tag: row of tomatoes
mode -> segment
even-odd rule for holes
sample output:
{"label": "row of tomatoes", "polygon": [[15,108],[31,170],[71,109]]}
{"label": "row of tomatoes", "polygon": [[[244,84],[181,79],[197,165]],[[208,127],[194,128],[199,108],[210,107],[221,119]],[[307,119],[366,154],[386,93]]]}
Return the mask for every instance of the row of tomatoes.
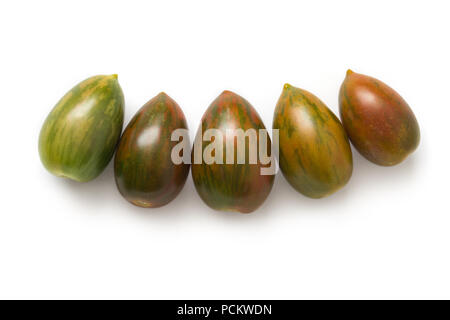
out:
{"label": "row of tomatoes", "polygon": [[[257,112],[248,101],[233,92],[225,91],[213,101],[203,116],[197,135],[201,140],[193,145],[192,160],[197,147],[201,155],[209,151],[209,155],[224,161],[194,161],[174,162],[173,151],[179,142],[173,139],[173,131],[187,128],[185,117],[179,105],[165,93],[161,93],[149,101],[137,112],[121,135],[124,110],[124,97],[115,75],[91,77],[72,88],[56,105],[46,119],[39,136],[39,153],[44,166],[53,174],[82,182],[90,181],[100,174],[115,154],[114,167],[116,184],[121,194],[130,202],[141,207],[158,207],[166,204],[176,197],[184,185],[191,166],[193,180],[199,195],[208,206],[218,210],[252,212],[262,204],[272,189],[274,174],[263,174],[263,169],[274,165],[260,160],[251,163],[249,154],[252,144],[257,144],[257,150],[263,146],[270,151],[272,145],[268,134],[246,141],[244,162],[226,162],[227,152],[233,151],[232,159],[236,159],[238,143],[236,137],[220,136],[223,144],[217,144],[217,137],[205,139],[204,134],[212,128],[225,133],[230,130],[241,129],[246,132],[250,129],[261,131],[265,127]],[[277,129],[277,145],[279,166],[287,181],[299,192],[309,197],[320,198],[333,193],[345,185],[352,175],[353,165],[349,139],[360,153],[370,161],[385,166],[398,164],[417,148],[420,137],[419,126],[411,109],[398,93],[379,80],[348,70],[339,93],[340,121],[322,101],[310,92],[285,84],[275,109],[272,129]],[[191,159],[190,149],[180,148],[180,156]]]}

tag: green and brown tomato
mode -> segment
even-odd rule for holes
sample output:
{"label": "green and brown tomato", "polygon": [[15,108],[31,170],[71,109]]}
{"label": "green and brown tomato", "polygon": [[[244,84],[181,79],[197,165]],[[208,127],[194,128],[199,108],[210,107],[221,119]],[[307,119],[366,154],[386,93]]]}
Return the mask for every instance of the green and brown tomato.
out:
{"label": "green and brown tomato", "polygon": [[124,106],[124,97],[117,79],[117,75],[99,75],[87,79],[79,83],[63,96],[47,117],[40,132],[39,141],[39,152],[41,160],[46,169],[54,175],[82,182],[90,181],[99,175],[105,168],[113,156],[123,126]]}
{"label": "green and brown tomato", "polygon": [[[197,133],[192,154],[192,177],[197,191],[202,200],[210,207],[216,210],[229,211],[235,211],[243,213],[249,213],[257,209],[265,200],[272,189],[274,178],[274,174],[264,174],[262,168],[267,168],[271,166],[259,157],[251,162],[250,151],[257,149],[258,153],[262,147],[267,151],[267,155],[271,156],[271,143],[270,138],[261,119],[256,111],[247,100],[230,91],[223,91],[211,104],[202,117],[200,126]],[[222,134],[222,141],[217,141],[222,148],[223,159],[209,164],[204,157],[205,152],[212,141],[206,141],[204,135],[211,129],[219,130]],[[263,133],[254,139],[246,138],[244,145],[245,161],[238,162],[237,157],[239,151],[237,138],[228,133],[238,131]],[[227,161],[227,155],[232,154],[233,161]],[[200,155],[200,162],[195,158],[198,151]]]}
{"label": "green and brown tomato", "polygon": [[[185,162],[174,164],[171,154],[173,149],[180,141],[172,140],[172,133],[179,128],[187,131],[187,124],[183,112],[177,103],[166,94],[162,92],[148,102],[136,113],[127,126],[120,140],[115,157],[114,168],[116,185],[124,198],[133,204],[142,207],[153,208],[162,206],[173,200],[183,188],[189,172],[190,164]],[[189,147],[191,143],[184,141]]]}
{"label": "green and brown tomato", "polygon": [[351,177],[353,166],[351,148],[346,134],[339,120],[334,114],[319,98],[307,91],[285,84],[274,113],[273,129],[279,129],[279,162],[280,168],[285,178],[297,191],[311,198],[321,198],[333,193],[345,185]]}
{"label": "green and brown tomato", "polygon": [[379,80],[371,77],[348,70],[345,78],[341,86],[339,95],[340,115],[344,126],[355,148],[367,159],[379,165],[390,166],[400,163],[417,148],[420,140],[420,129],[414,114],[404,99],[394,90]]}

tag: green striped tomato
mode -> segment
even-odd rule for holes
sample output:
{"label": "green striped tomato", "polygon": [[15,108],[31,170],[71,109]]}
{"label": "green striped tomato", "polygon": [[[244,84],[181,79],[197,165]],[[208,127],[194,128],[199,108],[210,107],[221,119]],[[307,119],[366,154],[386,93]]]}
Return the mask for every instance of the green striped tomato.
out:
{"label": "green striped tomato", "polygon": [[351,150],[347,136],[339,120],[329,108],[318,98],[307,91],[286,84],[279,99],[274,113],[273,128],[279,130],[279,162],[281,171],[287,180],[297,191],[311,198],[321,198],[333,193],[345,185],[351,177],[353,165]]}
{"label": "green striped tomato", "polygon": [[[200,144],[195,143],[192,153],[192,177],[197,191],[202,200],[210,207],[217,210],[230,211],[237,211],[243,213],[254,212],[265,200],[273,187],[274,175],[261,175],[261,168],[269,166],[259,160],[252,164],[249,160],[250,139],[245,143],[245,152],[246,158],[244,163],[238,163],[236,158],[235,163],[227,163],[226,158],[227,153],[226,149],[227,141],[230,145],[233,155],[237,156],[237,143],[235,139],[230,140],[226,134],[227,130],[241,129],[245,131],[252,129],[258,130],[265,129],[263,122],[254,108],[244,98],[230,91],[225,91],[215,99],[203,115],[196,139],[201,138]],[[210,143],[203,138],[205,132],[210,129],[216,129],[222,131],[223,158],[221,163],[214,163],[208,164],[203,158],[200,164],[195,160],[196,146],[200,148],[201,156]],[[270,137],[266,134],[266,148],[270,154],[271,144]],[[259,144],[260,139],[258,135],[256,144]]]}
{"label": "green striped tomato", "polygon": [[122,129],[124,110],[124,97],[117,79],[117,75],[99,75],[87,79],[79,83],[63,96],[47,117],[41,129],[39,140],[39,152],[41,160],[46,169],[54,175],[82,182],[90,181],[99,175],[105,168],[113,156]]}
{"label": "green striped tomato", "polygon": [[124,131],[116,153],[114,167],[116,184],[123,197],[133,204],[142,207],[160,207],[172,201],[182,189],[188,176],[190,165],[186,163],[176,164],[172,161],[171,151],[178,142],[171,139],[172,132],[177,129],[188,129],[183,112],[176,102],[164,93],[160,93],[144,105],[134,116]]}

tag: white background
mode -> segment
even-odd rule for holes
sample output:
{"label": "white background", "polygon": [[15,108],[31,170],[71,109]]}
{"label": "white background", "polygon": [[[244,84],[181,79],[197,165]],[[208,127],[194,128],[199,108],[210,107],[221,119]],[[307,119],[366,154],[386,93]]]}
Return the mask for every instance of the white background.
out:
{"label": "white background", "polygon": [[[1,124],[0,298],[289,298],[450,298],[450,212],[448,203],[450,115],[449,90],[449,1],[178,1],[41,1],[4,1],[0,6],[0,96]],[[181,194],[167,206],[157,209],[141,209],[126,202],[116,190],[111,164],[94,182],[80,184],[52,176],[41,166],[37,148],[38,134],[45,117],[63,94],[78,82],[92,75],[117,73],[126,98],[125,124],[143,104],[161,91],[168,93],[184,109],[192,135],[209,104],[226,88],[248,99],[258,111],[267,127],[271,127],[274,107],[285,82],[312,91],[337,113],[337,92],[348,68],[379,78],[399,92],[410,104],[420,124],[422,138],[418,150],[399,166],[387,168],[371,164],[354,151],[354,175],[345,188],[328,198],[317,200],[306,198],[292,189],[279,172],[271,194],[261,208],[249,215],[213,211],[202,202],[196,192],[190,176]]]}

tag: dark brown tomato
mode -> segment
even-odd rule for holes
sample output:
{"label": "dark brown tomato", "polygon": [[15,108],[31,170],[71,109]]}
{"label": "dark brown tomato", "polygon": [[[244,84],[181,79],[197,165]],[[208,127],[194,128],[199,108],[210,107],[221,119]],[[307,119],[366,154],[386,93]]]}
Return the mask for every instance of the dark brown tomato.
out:
{"label": "dark brown tomato", "polygon": [[171,141],[172,132],[177,129],[187,129],[186,118],[177,103],[164,93],[160,93],[144,105],[134,116],[126,128],[122,136],[116,153],[114,167],[116,184],[121,194],[130,202],[141,207],[159,207],[168,203],[176,197],[183,187],[187,178],[189,170],[189,163],[174,164],[171,157],[171,150],[179,141]]}
{"label": "dark brown tomato", "polygon": [[420,132],[418,123],[413,112],[404,99],[395,91],[387,85],[377,79],[348,70],[346,77],[342,84],[339,95],[340,113],[342,121],[351,141],[357,150],[367,159],[379,165],[390,166],[400,163],[417,148],[420,140]]}

